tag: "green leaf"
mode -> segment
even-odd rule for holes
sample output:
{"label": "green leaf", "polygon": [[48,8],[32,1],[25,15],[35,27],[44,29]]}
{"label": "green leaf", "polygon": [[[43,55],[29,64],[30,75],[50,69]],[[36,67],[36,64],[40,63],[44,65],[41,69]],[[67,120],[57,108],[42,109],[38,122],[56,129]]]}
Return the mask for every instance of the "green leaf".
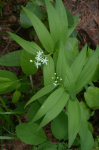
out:
{"label": "green leaf", "polygon": [[21,51],[20,50],[18,51],[10,52],[7,54],[1,57],[0,58],[0,65],[5,66],[20,66],[20,55]]}
{"label": "green leaf", "polygon": [[58,57],[56,69],[57,75],[62,78],[62,81],[64,85],[66,88],[66,90],[71,91],[71,87],[72,89],[74,85],[74,80],[71,69],[68,64],[66,60],[66,59],[65,53],[64,46],[61,42],[60,47]]}
{"label": "green leaf", "polygon": [[[58,13],[57,11],[53,6],[48,0],[45,0],[47,10],[48,16],[49,25],[51,34],[53,38],[55,43],[60,40],[64,40],[64,38],[66,38],[66,34],[65,29],[66,31],[66,24],[64,28],[64,22],[61,22],[60,19],[63,20],[63,17],[65,20],[65,16],[60,16],[61,15],[63,14],[60,14],[59,16],[59,11]],[[61,7],[63,6],[62,3],[61,3],[57,3],[57,7],[61,8],[60,7],[59,6],[59,4],[61,4]],[[60,8],[59,10],[60,12]],[[66,13],[65,14],[66,16]],[[65,36],[64,35],[65,33]]]}
{"label": "green leaf", "polygon": [[9,71],[4,70],[0,70],[0,94],[5,94],[11,92],[16,89],[19,82],[16,76],[16,75]]}
{"label": "green leaf", "polygon": [[76,82],[82,70],[84,65],[86,62],[86,58],[87,46],[85,46],[78,55],[71,66],[71,69],[73,73],[75,82]]}
{"label": "green leaf", "polygon": [[55,74],[54,76],[55,71],[54,62],[51,56],[50,56],[47,58],[48,60],[47,66],[46,63],[43,67],[43,72],[44,82],[44,86],[46,86],[53,83],[55,78]]}
{"label": "green leaf", "polygon": [[74,17],[70,11],[70,10],[65,7],[67,16],[68,22],[68,28],[72,27],[72,26],[74,23]]}
{"label": "green leaf", "polygon": [[80,127],[80,108],[79,103],[77,99],[76,100],[72,100],[70,99],[67,106],[68,112],[68,130],[69,142],[69,146],[70,148],[73,143],[76,137]]}
{"label": "green leaf", "polygon": [[26,13],[28,17],[31,21],[34,28],[37,34],[39,39],[46,51],[51,52],[53,52],[54,48],[53,50],[54,46],[54,44],[50,34],[45,26],[38,17],[27,9],[23,7],[23,9]]}
{"label": "green leaf", "polygon": [[84,67],[83,66],[83,70],[81,72],[76,84],[76,93],[80,92],[85,85],[86,87],[86,83],[87,84],[91,81],[94,74],[96,70],[98,63],[99,49],[98,47],[97,50],[90,55],[92,56],[89,56],[87,61]]}
{"label": "green leaf", "polygon": [[52,83],[51,85],[49,85],[43,88],[36,93],[27,103],[25,107],[34,101],[44,96],[52,91],[56,88]]}
{"label": "green leaf", "polygon": [[28,114],[28,120],[31,121],[33,119],[40,107],[40,104],[36,101],[32,104],[31,105],[28,111],[28,112],[27,116]]}
{"label": "green leaf", "polygon": [[[70,38],[72,37],[68,38],[68,40],[66,40],[65,47],[65,53],[64,51],[66,59],[70,67],[71,65],[74,61],[76,57],[79,53],[78,46],[78,40],[75,38]],[[71,43],[72,43],[72,44],[71,45]]]}
{"label": "green leaf", "polygon": [[61,28],[62,32],[63,33],[61,33],[64,40],[64,42],[67,37],[68,27],[68,22],[66,10],[62,1],[63,0],[56,0],[56,8],[59,18],[60,24],[61,22],[61,26],[62,30]]}
{"label": "green leaf", "polygon": [[74,19],[74,23],[68,30],[68,38],[70,36],[76,27],[79,19],[79,16],[75,16]]}
{"label": "green leaf", "polygon": [[87,91],[84,93],[85,100],[88,106],[89,107],[94,110],[99,109],[99,88],[95,87],[88,87]]}
{"label": "green leaf", "polygon": [[66,140],[68,137],[68,119],[66,114],[64,113],[66,112],[61,112],[51,123],[51,129],[52,133],[56,139],[61,140]]}
{"label": "green leaf", "polygon": [[[31,1],[33,2],[29,1],[26,6],[27,10],[28,9],[37,16],[41,19],[44,14],[41,8],[39,8],[41,7],[37,5],[35,1]],[[22,10],[20,14],[21,27],[22,26],[24,28],[28,28],[32,26],[32,23],[31,22],[24,11]]]}
{"label": "green leaf", "polygon": [[84,110],[86,118],[86,120],[89,120],[91,115],[90,109],[89,108],[83,100],[82,102],[81,100],[80,105]]}
{"label": "green leaf", "polygon": [[42,49],[34,42],[27,41],[22,38],[19,36],[13,33],[9,32],[8,33],[20,46],[29,53],[33,55],[37,55],[35,54],[39,51],[42,51]]}
{"label": "green leaf", "polygon": [[13,94],[12,99],[12,103],[16,103],[20,100],[21,94],[20,92],[16,90]]}
{"label": "green leaf", "polygon": [[40,125],[40,127],[42,127],[49,123],[51,121],[56,117],[57,117],[62,110],[63,110],[66,105],[69,98],[69,96],[64,90],[64,92],[58,100],[55,105],[54,104],[50,110],[49,109],[45,116]]}
{"label": "green leaf", "polygon": [[[37,68],[36,68],[35,64],[34,60],[35,62],[35,57],[36,56],[32,55],[26,51],[24,50],[22,50],[21,55],[21,67],[23,72],[27,75],[31,75],[37,72]],[[30,60],[33,60],[33,62],[30,62]]]}
{"label": "green leaf", "polygon": [[40,108],[34,118],[33,121],[37,121],[38,120],[45,115],[48,111],[52,109],[53,106],[56,107],[56,104],[60,99],[63,93],[64,93],[64,89],[61,87],[57,89],[52,93],[50,95],[45,101]]}
{"label": "green leaf", "polygon": [[84,110],[82,106],[80,104],[81,114],[81,121],[79,133],[80,137],[81,142],[80,140],[81,146],[81,150],[92,150],[94,144],[94,140],[91,133],[88,128],[88,123],[86,119],[86,115]]}
{"label": "green leaf", "polygon": [[46,141],[46,136],[43,130],[42,129],[38,130],[38,126],[39,127],[37,124],[33,123],[22,123],[24,124],[19,124],[16,128],[16,133],[19,139],[25,143],[27,144],[36,145],[40,144]]}

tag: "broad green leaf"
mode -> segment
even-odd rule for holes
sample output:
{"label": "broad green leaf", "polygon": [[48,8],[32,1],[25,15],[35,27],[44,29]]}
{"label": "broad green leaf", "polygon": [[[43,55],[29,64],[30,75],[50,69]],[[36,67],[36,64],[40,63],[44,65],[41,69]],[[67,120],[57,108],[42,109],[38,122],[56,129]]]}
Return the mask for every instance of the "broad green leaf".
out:
{"label": "broad green leaf", "polygon": [[[70,38],[72,37],[68,38],[68,40],[66,40],[65,46],[64,50],[65,48],[65,53],[66,59],[70,67],[71,65],[74,61],[76,57],[79,53],[78,46],[78,40],[75,38]],[[71,43],[72,43],[72,44],[71,45]]]}
{"label": "broad green leaf", "polygon": [[84,93],[85,100],[89,108],[90,107],[92,109],[97,110],[95,109],[99,109],[99,88],[95,87],[88,87],[87,91]]}
{"label": "broad green leaf", "polygon": [[67,16],[68,22],[68,28],[71,28],[74,23],[74,17],[70,11],[70,10],[65,7]]}
{"label": "broad green leaf", "polygon": [[56,107],[56,103],[60,100],[62,95],[63,95],[64,91],[65,90],[61,87],[57,89],[54,91],[54,92],[49,95],[49,96],[42,105],[35,116],[33,120],[33,121],[37,121],[38,120],[42,117],[49,111],[53,108],[51,107]]}
{"label": "broad green leaf", "polygon": [[61,42],[60,47],[58,57],[57,63],[56,70],[57,75],[62,78],[62,81],[64,85],[66,88],[66,90],[71,91],[71,87],[72,89],[74,85],[74,81],[71,69],[68,64],[66,60],[65,52],[63,44]]}
{"label": "broad green leaf", "polygon": [[25,143],[27,144],[36,145],[40,144],[46,141],[46,139],[47,141],[46,136],[43,130],[42,129],[38,130],[38,126],[39,127],[37,124],[33,123],[21,123],[23,124],[19,124],[16,128],[16,133],[19,139]]}
{"label": "broad green leaf", "polygon": [[33,119],[40,107],[40,103],[39,105],[38,101],[36,101],[32,104],[31,104],[30,108],[28,110],[28,115],[27,113],[28,119],[30,121]]}
{"label": "broad green leaf", "polygon": [[63,40],[65,41],[66,37],[67,39],[68,26],[68,22],[66,10],[62,1],[63,0],[56,0],[56,8],[59,18],[60,24],[61,22],[61,26],[62,30],[61,28],[62,32],[61,30],[62,34],[61,32]]}
{"label": "broad green leaf", "polygon": [[71,68],[74,78],[74,79],[76,82],[82,70],[84,65],[86,62],[86,57],[87,47],[85,46],[78,55],[74,61],[71,66]]}
{"label": "broad green leaf", "polygon": [[[63,23],[59,20],[61,19],[58,12],[57,11],[53,6],[48,0],[45,0],[47,10],[48,16],[49,25],[51,34],[53,38],[55,43],[60,40],[62,40],[67,37],[65,37],[66,36],[65,32],[66,28],[65,29],[64,31],[64,25],[61,24]],[[63,35],[65,34],[65,36]]]}
{"label": "broad green leaf", "polygon": [[9,53],[4,55],[1,57],[0,58],[0,65],[5,66],[20,66],[20,55],[21,51],[19,50],[11,52],[9,52]]}
{"label": "broad green leaf", "polygon": [[0,70],[0,94],[3,94],[11,92],[17,88],[19,82],[16,76],[16,75],[9,71],[4,70]]}
{"label": "broad green leaf", "polygon": [[[44,13],[40,6],[37,5],[35,1],[29,1],[26,6],[27,10],[28,9],[37,16],[41,19],[44,14]],[[22,26],[24,28],[28,28],[32,26],[32,24],[28,17],[27,17],[25,12],[22,10],[20,14],[21,27]]]}
{"label": "broad green leaf", "polygon": [[[37,69],[35,65],[35,56],[31,54],[24,50],[22,50],[21,55],[21,61],[20,59],[21,63],[21,67],[23,72],[27,75],[31,75],[37,72]],[[33,60],[33,62],[30,62],[30,60]]]}
{"label": "broad green leaf", "polygon": [[49,26],[51,34],[52,37],[55,43],[60,39],[61,35],[61,24],[59,18],[59,17],[55,9],[51,3],[47,0],[45,0],[45,2],[47,10],[48,16]]}
{"label": "broad green leaf", "polygon": [[49,109],[42,121],[40,125],[40,127],[42,127],[49,123],[51,121],[56,117],[59,115],[66,105],[69,98],[69,96],[64,90],[64,92],[58,100],[55,105],[54,104],[50,110]]}
{"label": "broad green leaf", "polygon": [[92,56],[89,56],[87,61],[82,71],[81,72],[76,84],[76,93],[80,92],[83,87],[87,85],[85,84],[87,84],[91,81],[94,74],[96,70],[98,63],[99,49],[98,47],[97,50],[90,55]]}
{"label": "broad green leaf", "polygon": [[61,140],[66,140],[68,137],[68,119],[66,114],[64,113],[66,112],[61,112],[51,123],[51,129],[52,133],[56,139]]}
{"label": "broad green leaf", "polygon": [[17,89],[13,94],[12,99],[12,103],[17,103],[20,99],[21,95],[21,91],[20,93]]}
{"label": "broad green leaf", "polygon": [[73,100],[70,99],[67,106],[68,116],[68,130],[69,142],[69,146],[70,148],[73,143],[76,137],[80,127],[80,116],[81,118],[80,113],[80,107],[79,103],[77,99]]}
{"label": "broad green leaf", "polygon": [[44,96],[52,91],[56,88],[52,83],[51,85],[49,85],[43,88],[36,93],[27,103],[25,107],[34,101]]}
{"label": "broad green leaf", "polygon": [[39,39],[46,51],[51,52],[53,52],[54,48],[54,44],[50,34],[45,26],[37,16],[27,9],[23,7],[23,9],[26,13],[28,17],[32,23],[33,26],[37,34]]}
{"label": "broad green leaf", "polygon": [[80,106],[84,109],[86,120],[89,120],[91,115],[90,109],[89,108],[84,101],[81,101],[80,104]]}
{"label": "broad green leaf", "polygon": [[74,19],[74,25],[73,23],[72,28],[71,26],[68,30],[68,38],[70,36],[76,27],[78,22],[79,16],[75,16]]}
{"label": "broad green leaf", "polygon": [[86,119],[86,115],[84,110],[82,106],[80,104],[81,114],[81,121],[79,133],[80,136],[81,150],[92,150],[94,144],[94,140],[91,133],[88,128],[88,123]]}
{"label": "broad green leaf", "polygon": [[33,55],[37,55],[35,54],[39,51],[42,51],[42,49],[34,42],[27,41],[22,38],[19,36],[13,33],[9,32],[8,33],[20,46],[29,53]]}
{"label": "broad green leaf", "polygon": [[99,61],[94,75],[92,79],[92,81],[96,82],[99,81]]}
{"label": "broad green leaf", "polygon": [[43,71],[44,85],[46,86],[53,83],[55,79],[55,73],[54,75],[55,71],[54,62],[51,56],[50,56],[47,58],[48,60],[47,66],[45,63],[43,67]]}

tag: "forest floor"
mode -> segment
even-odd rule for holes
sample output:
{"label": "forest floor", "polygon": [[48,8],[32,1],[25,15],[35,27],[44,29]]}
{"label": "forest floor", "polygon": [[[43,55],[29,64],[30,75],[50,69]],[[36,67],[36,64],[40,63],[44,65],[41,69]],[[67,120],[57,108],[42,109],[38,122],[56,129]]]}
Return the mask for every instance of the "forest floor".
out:
{"label": "forest floor", "polygon": [[[98,44],[99,46],[99,0],[63,0],[65,6],[71,11],[73,15],[75,15],[79,14],[80,16],[78,24],[76,28],[76,29],[80,36],[80,39],[78,36],[79,42],[79,48],[81,49],[82,45],[83,46],[86,42],[90,48],[95,49]],[[4,4],[3,8],[2,13],[0,17],[0,56],[1,56],[9,52],[14,51],[20,49],[20,46],[14,41],[13,41],[7,33],[6,31],[10,31],[15,33],[19,35],[25,39],[28,40],[28,29],[23,29],[20,24],[20,19],[19,15],[21,11],[21,5],[27,5],[25,4],[29,1],[27,0],[9,0]],[[30,150],[31,146],[26,145],[20,141],[16,140],[11,143],[7,141],[5,141],[3,150]],[[99,134],[99,122],[98,118],[99,114],[99,111],[96,111],[95,118],[93,118],[94,122],[93,123],[95,130],[94,136],[98,134],[97,133]],[[18,75],[20,75],[21,69],[22,68],[10,67],[1,67],[0,65],[0,69],[6,69],[11,71],[17,74]],[[47,128],[45,129],[48,136],[53,142],[56,142],[51,133],[50,132],[49,127],[45,127]],[[39,76],[39,72],[38,74],[37,78]],[[36,77],[36,82],[38,81]]]}

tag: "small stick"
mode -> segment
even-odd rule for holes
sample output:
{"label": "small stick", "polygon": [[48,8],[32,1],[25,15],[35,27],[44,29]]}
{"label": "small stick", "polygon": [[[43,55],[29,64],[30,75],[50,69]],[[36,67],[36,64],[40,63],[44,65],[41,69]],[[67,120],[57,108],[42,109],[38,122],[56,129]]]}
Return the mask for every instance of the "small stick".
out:
{"label": "small stick", "polygon": [[29,76],[32,89],[33,89],[33,82],[32,75]]}

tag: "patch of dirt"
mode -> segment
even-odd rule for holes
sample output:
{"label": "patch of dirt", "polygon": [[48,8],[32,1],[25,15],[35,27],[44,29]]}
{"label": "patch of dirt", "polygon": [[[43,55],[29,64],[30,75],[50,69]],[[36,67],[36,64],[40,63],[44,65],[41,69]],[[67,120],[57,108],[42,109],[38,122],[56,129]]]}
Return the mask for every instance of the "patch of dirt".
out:
{"label": "patch of dirt", "polygon": [[8,142],[9,141],[5,141],[5,143],[1,146],[3,146],[3,150],[31,150],[31,146],[29,145],[24,144],[24,143],[19,140],[15,140]]}
{"label": "patch of dirt", "polygon": [[64,0],[64,5],[71,11],[73,15],[77,15],[79,14],[80,16],[78,24],[76,28],[81,37],[81,44],[83,44],[88,43],[88,44],[91,48],[95,49],[98,44],[99,46],[99,1],[97,0],[74,0],[76,1],[72,0]]}

